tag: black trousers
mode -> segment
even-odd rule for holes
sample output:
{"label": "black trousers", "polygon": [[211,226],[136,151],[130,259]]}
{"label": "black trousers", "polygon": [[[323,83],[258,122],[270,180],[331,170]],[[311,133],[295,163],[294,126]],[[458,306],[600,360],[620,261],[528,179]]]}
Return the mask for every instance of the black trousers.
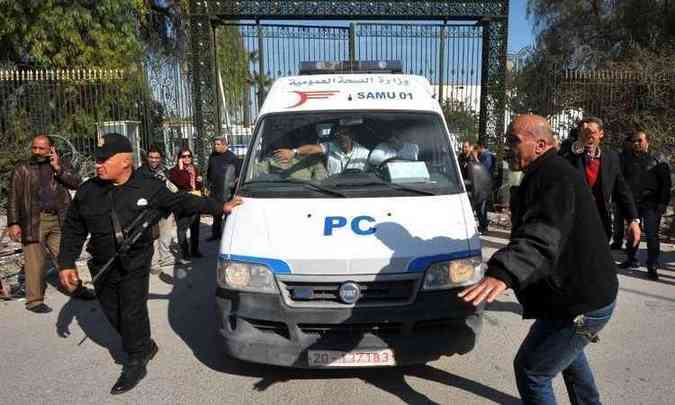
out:
{"label": "black trousers", "polygon": [[613,243],[619,244],[623,244],[625,228],[625,218],[621,209],[619,206],[615,204],[614,212],[613,227],[613,238],[612,236]]}
{"label": "black trousers", "polygon": [[218,237],[222,236],[223,228],[223,226],[227,219],[227,215],[226,214],[222,215],[214,216],[213,223],[211,229],[211,236],[218,236]]}
{"label": "black trousers", "polygon": [[[177,237],[182,256],[186,258],[191,256],[191,253],[196,253],[199,249],[200,219],[200,215],[193,215],[191,216],[181,217],[176,219],[177,223]],[[187,236],[187,230],[190,229],[190,240],[188,245]]]}
{"label": "black trousers", "polygon": [[107,319],[122,338],[123,349],[128,353],[130,362],[139,361],[148,351],[150,347],[150,325],[147,304],[149,289],[149,272],[150,258],[146,265],[128,272],[124,270],[117,264],[95,284],[97,298]]}
{"label": "black trousers", "polygon": [[[638,207],[639,214],[643,223],[643,227],[647,242],[648,251],[646,265],[657,265],[660,251],[659,228],[663,212],[659,211],[657,207],[647,206],[645,207]],[[629,247],[628,252],[628,259],[637,262],[637,257],[636,259],[638,248],[636,247]]]}
{"label": "black trousers", "polygon": [[213,217],[213,222],[211,228],[211,236],[214,237],[218,236],[218,237],[222,235],[223,223],[223,215],[218,215]]}

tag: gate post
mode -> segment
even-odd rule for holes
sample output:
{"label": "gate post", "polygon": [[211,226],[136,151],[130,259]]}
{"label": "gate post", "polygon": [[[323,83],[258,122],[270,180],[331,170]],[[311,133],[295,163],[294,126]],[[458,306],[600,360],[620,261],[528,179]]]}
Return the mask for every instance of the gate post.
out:
{"label": "gate post", "polygon": [[195,153],[198,163],[202,164],[206,163],[206,153],[204,139],[208,137],[208,133],[213,131],[217,121],[215,86],[213,50],[214,45],[212,40],[210,20],[204,9],[205,5],[200,2],[190,1],[190,16],[189,25],[191,53],[190,58],[193,104],[193,119],[194,129],[187,134],[190,143],[196,132],[196,139],[194,139]]}
{"label": "gate post", "polygon": [[[484,18],[480,20],[483,30],[482,61],[480,107],[479,140],[499,148],[503,145],[505,119],[506,87],[506,71],[507,39],[508,17],[497,18]],[[502,4],[502,15],[507,16],[508,12],[509,0],[504,0]],[[494,152],[500,153],[499,149]]]}
{"label": "gate post", "polygon": [[356,23],[352,22],[351,24],[350,22],[349,33],[349,59],[352,63],[356,61]]}
{"label": "gate post", "polygon": [[438,68],[439,76],[438,87],[439,85],[438,94],[438,101],[443,107],[444,95],[444,76],[446,63],[445,58],[445,46],[447,35],[447,26],[445,25],[441,28],[440,35],[439,60]]}
{"label": "gate post", "polygon": [[258,51],[258,87],[257,96],[258,110],[262,105],[265,98],[265,90],[264,86],[265,82],[264,71],[265,67],[264,60],[264,34],[261,26],[259,20],[256,20],[257,29]]}

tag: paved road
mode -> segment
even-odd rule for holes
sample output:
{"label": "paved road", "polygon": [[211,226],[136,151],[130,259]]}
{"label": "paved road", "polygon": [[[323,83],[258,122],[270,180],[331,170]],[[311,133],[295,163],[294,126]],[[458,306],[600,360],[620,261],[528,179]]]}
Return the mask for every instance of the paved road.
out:
{"label": "paved road", "polygon": [[[342,371],[301,371],[246,364],[224,358],[219,349],[215,330],[213,293],[216,244],[205,244],[204,249],[212,255],[197,262],[192,271],[153,277],[149,304],[154,337],[160,346],[160,352],[150,365],[148,376],[137,389],[120,397],[112,397],[107,393],[122,367],[112,362],[120,356],[120,342],[106,323],[97,304],[72,301],[50,288],[47,301],[56,310],[47,316],[28,313],[20,302],[0,302],[0,403],[11,404],[70,402],[85,404],[136,403],[306,404],[361,404],[424,403],[453,404],[519,403],[512,373],[511,361],[531,322],[520,320],[520,308],[512,294],[505,295],[486,311],[483,332],[477,348],[467,355],[444,358],[425,366],[397,369]],[[653,282],[635,274],[620,274],[621,288],[616,316],[601,336],[601,342],[590,346],[589,355],[606,404],[670,404],[675,393],[675,340],[672,335],[675,322],[675,248],[667,244],[662,282]],[[493,233],[485,238],[484,257],[488,256],[505,242],[504,234]],[[554,386],[561,403],[568,403],[562,382],[559,378]]]}

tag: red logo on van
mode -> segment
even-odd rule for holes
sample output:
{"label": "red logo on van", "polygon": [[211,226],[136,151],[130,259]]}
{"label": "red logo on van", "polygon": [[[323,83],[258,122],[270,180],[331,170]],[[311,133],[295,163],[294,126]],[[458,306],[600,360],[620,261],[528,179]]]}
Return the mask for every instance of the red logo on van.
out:
{"label": "red logo on van", "polygon": [[288,109],[298,107],[302,105],[311,99],[326,99],[331,97],[340,92],[338,91],[291,91],[299,96],[299,101],[295,104],[286,108]]}

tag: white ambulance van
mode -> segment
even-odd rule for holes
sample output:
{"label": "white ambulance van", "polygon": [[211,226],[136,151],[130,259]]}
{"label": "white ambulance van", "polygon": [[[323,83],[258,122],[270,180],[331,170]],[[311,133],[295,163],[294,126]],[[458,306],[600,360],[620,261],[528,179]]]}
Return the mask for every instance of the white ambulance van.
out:
{"label": "white ambulance van", "polygon": [[245,202],[228,217],[219,252],[216,299],[220,329],[227,355],[246,361],[301,368],[392,366],[424,363],[446,355],[467,353],[474,347],[480,331],[483,308],[464,303],[456,294],[464,287],[478,282],[482,277],[480,241],[442,111],[428,81],[424,77],[400,74],[399,62],[302,63],[300,76],[280,78],[272,85],[260,112],[239,180],[237,192]]}

